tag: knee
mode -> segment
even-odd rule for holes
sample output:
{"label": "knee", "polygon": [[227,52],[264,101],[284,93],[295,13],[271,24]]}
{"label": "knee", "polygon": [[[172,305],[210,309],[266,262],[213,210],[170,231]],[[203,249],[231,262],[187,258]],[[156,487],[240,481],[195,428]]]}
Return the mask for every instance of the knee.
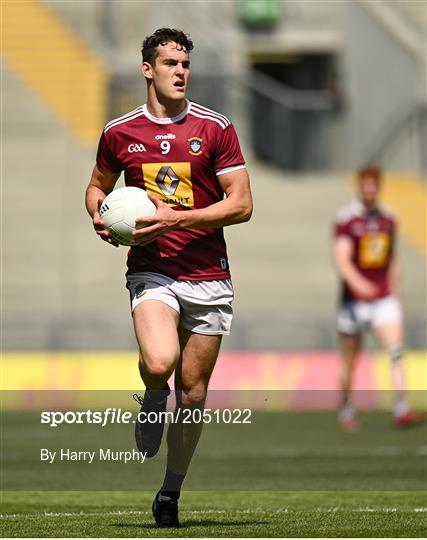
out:
{"label": "knee", "polygon": [[161,378],[165,377],[169,377],[173,370],[175,366],[175,359],[166,356],[161,354],[155,354],[147,355],[144,357],[140,354],[139,362],[140,366],[140,370],[150,377],[157,377]]}
{"label": "knee", "polygon": [[202,384],[184,388],[183,388],[181,392],[181,396],[182,404],[191,407],[203,407],[205,403],[207,396],[207,387]]}
{"label": "knee", "polygon": [[400,364],[404,354],[404,350],[403,345],[397,345],[393,347],[389,347],[387,351],[389,357],[392,364],[393,365],[398,365]]}

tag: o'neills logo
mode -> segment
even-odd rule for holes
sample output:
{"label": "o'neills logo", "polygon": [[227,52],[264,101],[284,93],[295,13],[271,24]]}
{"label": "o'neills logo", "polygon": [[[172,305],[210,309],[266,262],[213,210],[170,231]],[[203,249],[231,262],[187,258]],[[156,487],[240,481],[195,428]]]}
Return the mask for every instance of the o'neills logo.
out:
{"label": "o'neills logo", "polygon": [[176,138],[175,134],[171,133],[169,133],[165,135],[157,135],[155,136],[155,140],[167,140],[176,139]]}

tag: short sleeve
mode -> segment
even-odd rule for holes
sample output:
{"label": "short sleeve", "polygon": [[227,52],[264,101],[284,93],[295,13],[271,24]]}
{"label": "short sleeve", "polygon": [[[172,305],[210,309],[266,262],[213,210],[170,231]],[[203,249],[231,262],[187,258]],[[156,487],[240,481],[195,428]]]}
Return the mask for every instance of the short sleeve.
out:
{"label": "short sleeve", "polygon": [[214,166],[216,175],[226,172],[230,169],[235,168],[241,168],[245,167],[245,161],[243,157],[237,135],[233,126],[234,125],[228,125],[225,129],[221,129],[218,136],[215,154],[215,161]]}
{"label": "short sleeve", "polygon": [[111,150],[108,144],[106,137],[105,132],[103,132],[99,142],[96,160],[98,167],[102,169],[108,170],[115,173],[119,173],[123,170],[123,166],[118,158],[114,154]]}
{"label": "short sleeve", "polygon": [[334,224],[334,237],[345,236],[349,236],[350,238],[351,234],[349,228],[349,223],[347,222],[340,222],[336,221]]}
{"label": "short sleeve", "polygon": [[352,237],[353,235],[351,229],[352,220],[351,215],[347,207],[340,210],[337,214],[334,221],[333,228],[333,235],[335,239],[341,236],[345,236]]}

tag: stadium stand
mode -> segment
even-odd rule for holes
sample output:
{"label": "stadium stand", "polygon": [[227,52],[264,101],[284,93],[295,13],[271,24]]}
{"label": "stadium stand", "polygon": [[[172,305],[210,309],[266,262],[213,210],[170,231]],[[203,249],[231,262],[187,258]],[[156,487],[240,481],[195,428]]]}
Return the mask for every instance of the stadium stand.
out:
{"label": "stadium stand", "polygon": [[[358,164],[375,130],[361,138],[368,117],[381,100],[387,103],[378,109],[378,123],[396,106],[399,89],[391,91],[384,101],[384,87],[372,95],[372,103],[367,104],[363,96],[349,94],[348,112],[335,120],[331,132],[331,171],[291,174],[257,159],[251,149],[251,127],[248,120],[247,57],[242,53],[249,39],[237,21],[231,3],[207,4],[207,10],[194,10],[186,3],[179,10],[175,2],[163,2],[161,10],[138,9],[138,3],[128,3],[129,9],[123,11],[112,1],[112,13],[101,12],[101,2],[30,2],[39,15],[52,23],[53,50],[67,52],[65,69],[76,77],[68,79],[69,90],[78,98],[62,110],[50,90],[62,76],[64,67],[45,64],[47,74],[39,88],[34,79],[38,64],[21,61],[21,54],[29,53],[20,41],[5,47],[3,69],[3,197],[3,229],[4,268],[3,287],[3,348],[8,349],[132,349],[134,342],[123,281],[125,249],[110,250],[93,235],[83,207],[83,194],[94,160],[96,134],[109,115],[104,92],[112,65],[120,66],[119,75],[129,75],[137,81],[140,39],[153,27],[168,23],[185,28],[191,11],[190,31],[198,45],[199,57],[193,62],[206,78],[213,61],[217,72],[225,74],[215,89],[224,96],[224,111],[236,122],[246,146],[256,203],[254,218],[246,227],[229,228],[227,235],[237,296],[234,332],[224,345],[230,349],[333,349],[335,342],[333,321],[336,289],[329,248],[330,221],[336,209],[350,197],[351,187],[347,174],[341,172]],[[352,14],[333,9],[331,3],[289,3],[280,26],[269,36],[256,35],[253,42],[278,46],[277,36],[284,30],[283,47],[323,48],[340,55],[340,61],[356,78],[363,75],[356,67],[364,50],[356,49],[358,24],[367,26],[369,43],[378,23],[361,4]],[[408,340],[412,347],[425,347],[425,261],[422,246],[414,247],[410,231],[402,243]],[[87,97],[87,104],[104,102],[90,122],[90,134],[73,122],[74,111],[84,118],[81,108]],[[347,32],[333,32],[337,23],[348,25],[353,15],[354,29],[347,41],[352,48],[347,57],[338,48]],[[411,65],[406,69],[395,69],[395,76],[405,78],[405,87],[415,87],[420,73]],[[396,39],[391,48],[397,62],[407,59]],[[86,71],[95,71],[98,83],[87,86]],[[400,160],[395,154],[395,168],[406,168],[408,152]],[[2,24],[12,26],[17,20],[7,14]],[[321,21],[325,29],[321,35],[311,32]],[[104,31],[114,34],[109,45],[104,42]],[[422,215],[414,226],[418,235],[424,221]],[[402,185],[390,198],[399,203]],[[377,37],[383,43],[392,37],[384,32]],[[196,92],[203,88],[201,80],[194,79]],[[143,100],[142,85],[133,90]],[[419,192],[416,187],[413,196],[420,201]]]}

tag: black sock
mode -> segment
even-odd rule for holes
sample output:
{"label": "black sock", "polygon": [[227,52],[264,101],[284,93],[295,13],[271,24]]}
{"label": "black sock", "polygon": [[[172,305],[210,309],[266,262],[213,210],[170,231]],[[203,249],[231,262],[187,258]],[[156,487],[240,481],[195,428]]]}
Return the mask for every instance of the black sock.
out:
{"label": "black sock", "polygon": [[164,387],[161,389],[147,389],[145,392],[144,398],[148,398],[149,400],[150,401],[154,403],[161,404],[166,400],[170,393],[170,389],[168,383],[166,383]]}
{"label": "black sock", "polygon": [[167,467],[162,487],[160,491],[162,495],[175,498],[179,498],[182,485],[185,479],[186,474],[177,474],[172,471]]}

